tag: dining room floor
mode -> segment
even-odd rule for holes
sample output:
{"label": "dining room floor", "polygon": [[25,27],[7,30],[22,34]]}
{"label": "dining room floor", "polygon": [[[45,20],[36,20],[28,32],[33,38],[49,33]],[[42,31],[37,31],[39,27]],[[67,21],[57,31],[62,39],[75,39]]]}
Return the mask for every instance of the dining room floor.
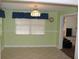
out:
{"label": "dining room floor", "polygon": [[54,47],[50,47],[46,48],[47,47],[42,48],[44,47],[35,47],[37,48],[34,47],[30,48],[32,47],[26,48],[22,48],[18,47],[20,48],[16,47],[14,48],[10,47],[12,48],[5,48],[2,52],[2,58],[0,59],[72,59],[69,57],[64,53],[60,50]]}

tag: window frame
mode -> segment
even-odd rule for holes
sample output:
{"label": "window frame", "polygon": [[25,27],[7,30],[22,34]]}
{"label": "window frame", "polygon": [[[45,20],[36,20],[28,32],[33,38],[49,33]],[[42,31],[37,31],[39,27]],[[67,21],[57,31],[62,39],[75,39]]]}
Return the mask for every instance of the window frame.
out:
{"label": "window frame", "polygon": [[[27,34],[18,34],[16,33],[16,35],[43,35],[45,34],[45,19],[24,19],[25,20],[29,20],[29,33]],[[37,20],[35,21],[40,20],[38,21],[43,20],[44,22],[43,26],[44,28],[43,33],[41,34],[42,33],[34,34],[36,33],[32,33],[32,29],[31,29],[33,25],[32,26],[32,22],[33,20]],[[17,25],[16,22],[17,19],[20,20],[24,20],[22,19],[24,18],[19,19],[19,18],[16,18],[15,21],[15,29]],[[16,32],[16,28],[15,31]]]}

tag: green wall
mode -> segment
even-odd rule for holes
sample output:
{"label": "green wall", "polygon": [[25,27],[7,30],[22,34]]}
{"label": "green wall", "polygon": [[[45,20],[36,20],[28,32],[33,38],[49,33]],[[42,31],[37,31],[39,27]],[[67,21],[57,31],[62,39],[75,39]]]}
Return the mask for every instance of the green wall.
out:
{"label": "green wall", "polygon": [[5,18],[0,18],[0,49],[3,49],[4,47],[4,40],[3,37],[4,39],[3,34],[3,19]]}
{"label": "green wall", "polygon": [[[15,32],[16,32],[15,29],[16,31],[15,19],[12,19],[12,12],[15,11],[20,11],[18,12],[23,11],[27,11],[25,10],[21,10],[9,9],[5,9],[4,8],[6,17],[3,22],[4,24],[4,39],[5,45],[14,45],[12,46],[17,45],[35,45],[33,46],[38,45],[57,45],[58,43],[59,34],[58,36],[59,32],[60,18],[60,16],[64,14],[69,13],[77,12],[77,8],[68,8],[68,9],[60,11],[54,11],[56,10],[49,11],[45,11],[48,13],[50,18],[52,15],[54,18],[54,22],[50,23],[47,19],[45,22],[45,35],[16,35]],[[42,12],[46,12],[44,11],[42,11]]]}
{"label": "green wall", "polygon": [[[52,15],[54,17],[55,20],[54,20],[54,22],[51,23],[47,20],[45,21],[45,35],[17,35],[15,34],[16,31],[15,31],[16,28],[15,27],[17,26],[15,25],[15,19],[12,19],[12,13],[13,11],[19,11],[19,10],[6,10],[5,13],[6,14],[6,19],[4,20],[4,31],[6,32],[4,33],[5,45],[55,45],[57,40],[56,40],[58,37],[56,36],[58,32],[56,32],[57,31],[57,12],[52,12],[52,13],[51,12],[48,12],[49,13],[49,15]],[[55,32],[52,32],[52,31],[55,31]],[[50,31],[51,31],[51,32]]]}
{"label": "green wall", "polygon": [[1,50],[1,46],[2,36],[2,18],[0,18],[0,48]]}

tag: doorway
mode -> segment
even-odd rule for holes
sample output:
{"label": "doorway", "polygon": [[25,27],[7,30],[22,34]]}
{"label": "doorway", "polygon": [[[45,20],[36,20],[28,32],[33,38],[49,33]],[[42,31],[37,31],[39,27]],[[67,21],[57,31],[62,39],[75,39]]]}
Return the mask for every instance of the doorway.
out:
{"label": "doorway", "polygon": [[74,54],[75,50],[76,39],[77,27],[77,14],[76,13],[74,14],[64,15],[61,21],[59,22],[61,22],[60,27],[60,32],[61,36],[58,37],[60,37],[59,44],[60,42],[60,46],[61,52],[62,50],[65,54],[73,59],[74,59],[74,56],[75,52]]}

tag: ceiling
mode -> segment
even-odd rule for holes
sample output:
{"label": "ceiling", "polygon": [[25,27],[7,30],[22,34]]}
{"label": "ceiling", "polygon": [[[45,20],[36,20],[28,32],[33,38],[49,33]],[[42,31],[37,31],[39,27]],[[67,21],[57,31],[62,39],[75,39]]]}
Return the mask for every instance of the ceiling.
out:
{"label": "ceiling", "polygon": [[72,7],[73,8],[74,7],[78,7],[76,6],[63,5],[55,4],[42,3],[29,2],[3,2],[2,4],[1,2],[1,6],[2,8],[13,9],[25,9],[30,10],[34,9],[45,10],[57,10],[66,9]]}
{"label": "ceiling", "polygon": [[0,1],[7,2],[37,2],[50,3],[59,4],[72,5],[78,5],[78,0],[2,0]]}

